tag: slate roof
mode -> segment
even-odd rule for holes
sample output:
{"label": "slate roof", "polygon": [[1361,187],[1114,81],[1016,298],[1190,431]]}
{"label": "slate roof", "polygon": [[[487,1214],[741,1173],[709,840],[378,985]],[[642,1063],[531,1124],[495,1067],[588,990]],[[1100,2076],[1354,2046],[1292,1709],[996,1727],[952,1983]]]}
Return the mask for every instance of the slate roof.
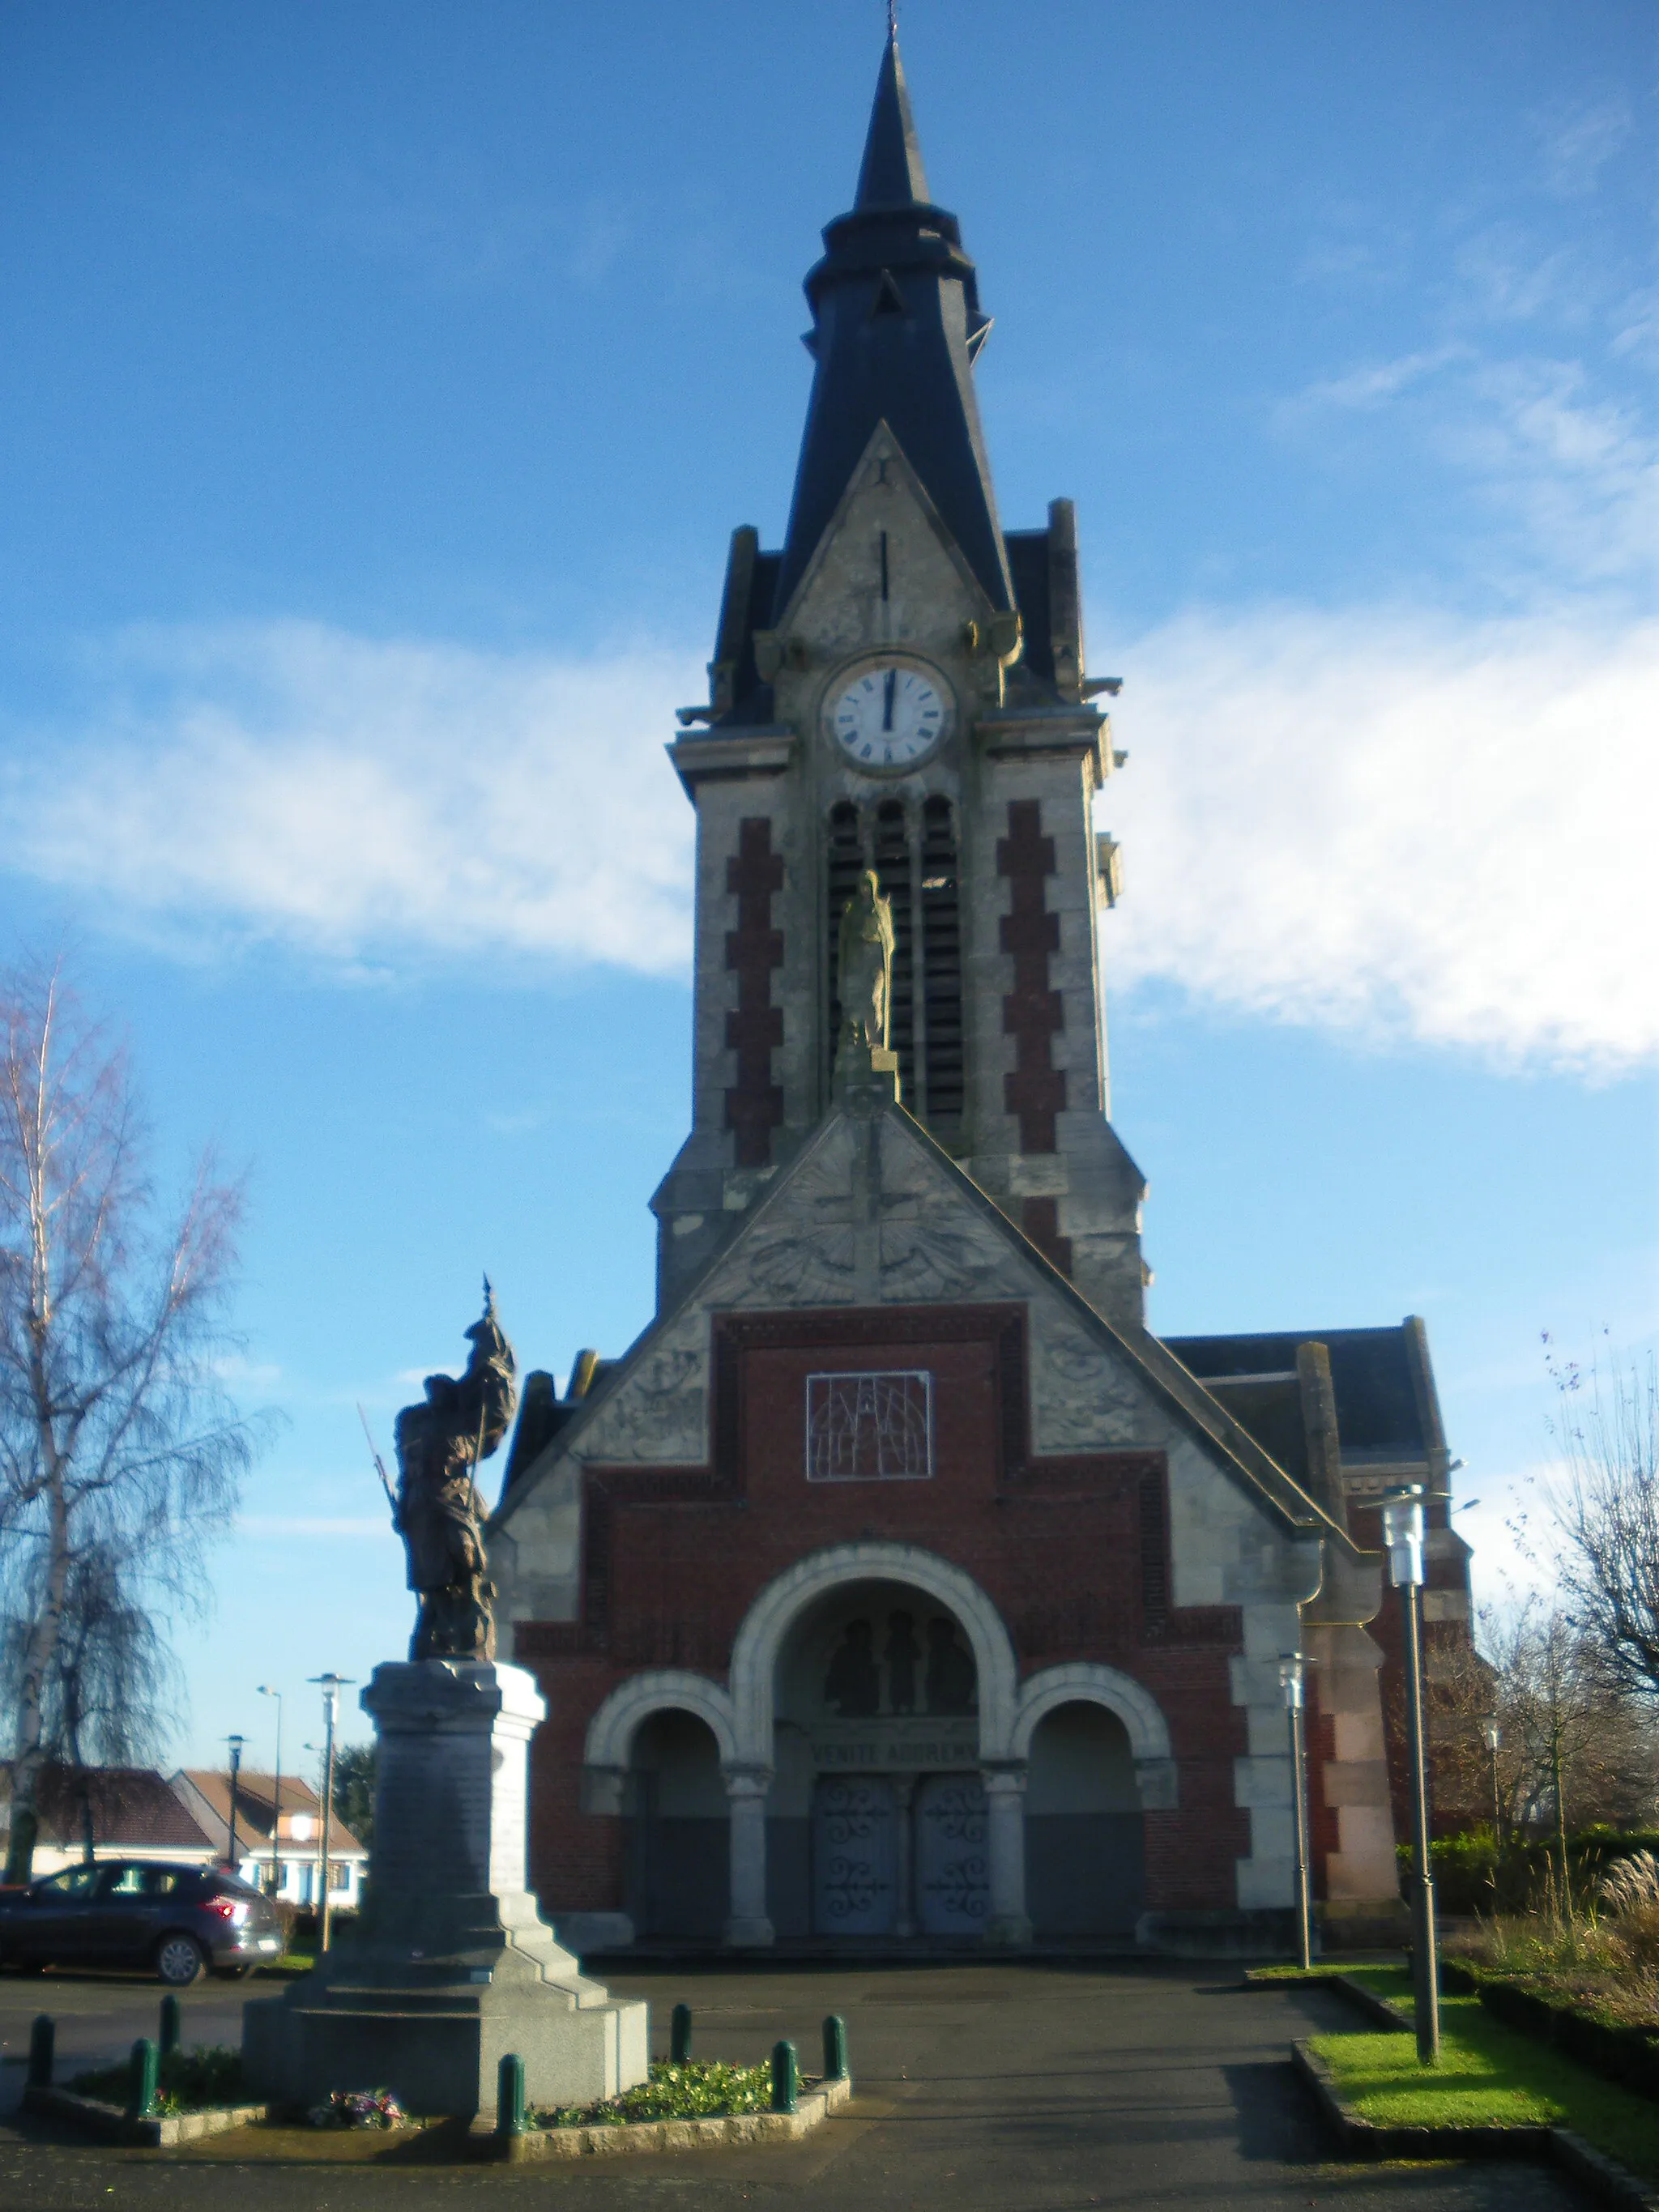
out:
{"label": "slate roof", "polygon": [[994,610],[1012,608],[1014,598],[973,382],[972,362],[991,325],[979,307],[975,266],[963,252],[957,218],[930,201],[895,35],[884,50],[854,208],[823,231],[826,252],[805,280],[814,325],[806,342],[817,363],[770,618],[781,620],[878,425],[885,420]]}
{"label": "slate roof", "polygon": [[[144,1769],[107,1767],[76,1768],[49,1764],[40,1777],[37,1801],[42,1844],[77,1850],[83,1840],[82,1799],[90,1802],[94,1848],[106,1852],[125,1850],[137,1853],[154,1849],[211,1850],[211,1841],[158,1771]],[[9,1799],[9,1772],[8,1769],[5,1792]]]}
{"label": "slate roof", "polygon": [[1279,1433],[1288,1418],[1281,1401],[1288,1394],[1299,1433],[1300,1414],[1293,1379],[1297,1345],[1317,1340],[1329,1351],[1340,1442],[1345,1462],[1424,1460],[1443,1443],[1437,1415],[1419,1370],[1420,1324],[1408,1322],[1395,1327],[1169,1338],[1165,1340],[1182,1363],[1201,1380],[1224,1383],[1226,1378],[1279,1376],[1288,1381],[1235,1384],[1224,1391],[1226,1402],[1271,1450],[1267,1435]]}
{"label": "slate roof", "polygon": [[957,220],[931,201],[896,40],[889,42],[884,58],[853,210],[824,230],[828,251],[805,283],[815,319],[805,342],[817,362],[784,550],[763,552],[748,531],[750,550],[729,574],[715,658],[730,665],[729,692],[717,702],[714,730],[768,726],[775,712],[774,690],[756,665],[755,632],[775,628],[811,562],[876,426],[884,420],[994,608],[1018,610],[1024,647],[1011,678],[1018,688],[1043,693],[1056,684],[1050,623],[1049,531],[1001,531],[972,378],[972,363],[991,324],[979,307],[976,270],[961,249]]}

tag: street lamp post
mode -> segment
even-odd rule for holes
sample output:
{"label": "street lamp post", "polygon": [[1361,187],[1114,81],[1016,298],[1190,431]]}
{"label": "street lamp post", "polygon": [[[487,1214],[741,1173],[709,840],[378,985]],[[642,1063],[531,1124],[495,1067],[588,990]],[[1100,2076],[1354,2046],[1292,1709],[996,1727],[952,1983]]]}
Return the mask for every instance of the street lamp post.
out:
{"label": "street lamp post", "polygon": [[273,1697],[276,1703],[275,1767],[273,1782],[272,1862],[271,1895],[279,1896],[283,1887],[280,1854],[282,1759],[283,1692],[270,1686],[258,1686],[258,1694]]}
{"label": "street lamp post", "polygon": [[232,1734],[226,1738],[229,1749],[229,1813],[228,1861],[231,1873],[235,1874],[237,1863],[237,1795],[241,1755],[245,1739],[239,1734]]}
{"label": "street lamp post", "polygon": [[1502,1808],[1498,1768],[1498,1753],[1502,1741],[1501,1729],[1494,1721],[1487,1725],[1485,1734],[1490,1756],[1494,1821],[1494,1842],[1501,1848],[1503,1838]]}
{"label": "street lamp post", "polygon": [[331,1916],[329,1876],[335,1753],[335,1735],[339,1692],[352,1680],[331,1672],[309,1680],[321,1686],[325,1719],[323,1794],[320,1848],[320,1898],[319,1913],[319,1954],[326,1954],[330,1945]]}
{"label": "street lamp post", "polygon": [[1405,1650],[1407,1717],[1412,1779],[1413,1847],[1413,1918],[1416,2038],[1419,2062],[1436,2064],[1440,2051],[1435,1908],[1430,1837],[1429,1790],[1423,1692],[1422,1591],[1424,1578],[1425,1507],[1422,1485],[1407,1485],[1383,1492],[1382,1506],[1382,1534],[1388,1551],[1390,1582],[1401,1593]]}
{"label": "street lamp post", "polygon": [[1305,1779],[1304,1699],[1304,1659],[1300,1653],[1283,1655],[1279,1661],[1279,1679],[1289,1718],[1295,1844],[1296,1885],[1299,1964],[1304,1972],[1311,1967],[1311,1895]]}

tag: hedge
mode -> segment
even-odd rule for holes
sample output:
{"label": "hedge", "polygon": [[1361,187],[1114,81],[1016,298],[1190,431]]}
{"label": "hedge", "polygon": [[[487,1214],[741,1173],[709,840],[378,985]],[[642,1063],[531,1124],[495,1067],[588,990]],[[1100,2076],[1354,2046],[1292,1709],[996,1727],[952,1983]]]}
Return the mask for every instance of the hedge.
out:
{"label": "hedge", "polygon": [[[1525,1912],[1540,1905],[1556,1875],[1554,1838],[1533,1833],[1506,1838],[1500,1848],[1490,1827],[1464,1834],[1435,1838],[1431,1850],[1440,1910],[1455,1915]],[[1589,1827],[1568,1837],[1568,1859],[1571,1884],[1577,1897],[1589,1896],[1612,1863],[1644,1850],[1659,1857],[1659,1831],[1620,1831],[1603,1826]],[[1412,1847],[1405,1843],[1396,1847],[1403,1877],[1410,1873]]]}

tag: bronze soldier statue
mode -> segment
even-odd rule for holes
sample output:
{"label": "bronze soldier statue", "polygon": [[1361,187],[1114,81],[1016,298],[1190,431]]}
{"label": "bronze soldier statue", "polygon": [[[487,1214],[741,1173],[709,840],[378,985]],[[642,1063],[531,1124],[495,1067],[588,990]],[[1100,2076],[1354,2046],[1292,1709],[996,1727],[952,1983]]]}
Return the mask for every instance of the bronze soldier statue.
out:
{"label": "bronze soldier statue", "polygon": [[489,1581],[482,1531],[487,1509],[473,1480],[477,1464],[500,1447],[514,1409],[515,1357],[497,1322],[490,1285],[485,1277],[483,1315],[466,1333],[473,1349],[459,1379],[441,1373],[425,1378],[425,1401],[398,1413],[393,1433],[399,1470],[393,1521],[405,1544],[408,1587],[418,1594],[419,1609],[410,1654],[413,1662],[435,1656],[490,1661],[495,1656],[494,1585]]}

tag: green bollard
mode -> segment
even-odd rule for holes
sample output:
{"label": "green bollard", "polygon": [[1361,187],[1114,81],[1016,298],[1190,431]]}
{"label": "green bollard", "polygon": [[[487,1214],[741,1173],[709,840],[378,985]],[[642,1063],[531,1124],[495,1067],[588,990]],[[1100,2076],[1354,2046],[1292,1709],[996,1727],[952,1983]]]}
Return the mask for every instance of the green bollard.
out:
{"label": "green bollard", "polygon": [[689,2005],[683,2002],[674,2005],[672,2016],[671,2041],[671,2061],[676,2066],[684,2066],[690,2061],[692,2048],[692,2012]]}
{"label": "green bollard", "polygon": [[35,2017],[31,2030],[27,2078],[28,2087],[49,2087],[52,2084],[55,2051],[55,2024],[52,2016],[42,2014]]}
{"label": "green bollard", "polygon": [[160,2002],[158,2049],[160,2057],[164,2058],[179,2049],[181,2032],[181,2008],[177,1995],[170,1992],[163,1995]]}
{"label": "green bollard", "polygon": [[771,2056],[772,2083],[770,2109],[776,2113],[793,2113],[797,2109],[799,2075],[797,2055],[794,2045],[787,2039],[781,2039],[774,2045]]}
{"label": "green bollard", "polygon": [[129,2080],[126,2115],[129,2119],[142,2119],[153,2116],[157,2099],[158,2081],[158,2054],[154,2041],[140,2038],[132,2045],[129,2064]]}
{"label": "green bollard", "polygon": [[507,2053],[500,2059],[498,2069],[498,2090],[495,2134],[502,2137],[520,2136],[526,2132],[526,2093],[524,2061],[518,2054]]}
{"label": "green bollard", "polygon": [[825,2016],[823,2024],[823,2075],[826,2081],[849,2078],[848,2063],[846,2025],[843,2017],[833,2014]]}

